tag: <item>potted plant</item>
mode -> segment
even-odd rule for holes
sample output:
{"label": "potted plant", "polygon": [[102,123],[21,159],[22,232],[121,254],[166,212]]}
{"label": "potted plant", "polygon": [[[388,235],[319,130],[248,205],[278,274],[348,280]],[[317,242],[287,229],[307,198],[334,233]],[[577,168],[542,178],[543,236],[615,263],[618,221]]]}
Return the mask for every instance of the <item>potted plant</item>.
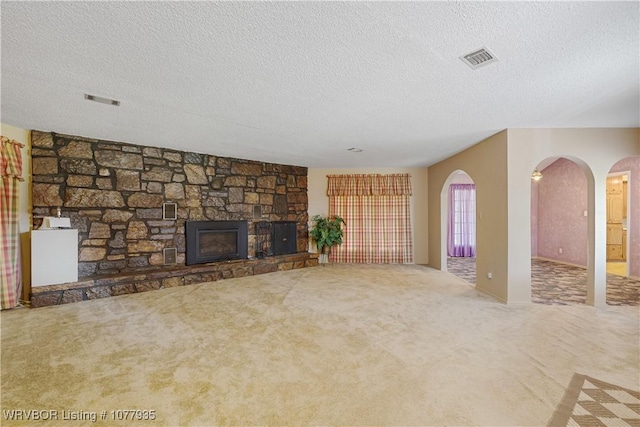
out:
{"label": "potted plant", "polygon": [[311,237],[315,242],[319,252],[322,256],[321,262],[326,260],[332,246],[341,244],[344,233],[340,225],[345,224],[345,223],[342,217],[336,215],[330,216],[316,215],[312,217],[313,225],[309,233]]}

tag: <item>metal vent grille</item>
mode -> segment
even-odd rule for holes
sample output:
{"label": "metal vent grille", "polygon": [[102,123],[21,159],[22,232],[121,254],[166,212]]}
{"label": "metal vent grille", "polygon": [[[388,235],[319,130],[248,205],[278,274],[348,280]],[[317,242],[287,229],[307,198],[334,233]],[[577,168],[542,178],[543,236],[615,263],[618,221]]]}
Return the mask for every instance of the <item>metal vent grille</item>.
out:
{"label": "metal vent grille", "polygon": [[468,65],[471,69],[477,69],[483,67],[499,60],[496,57],[487,47],[483,47],[475,51],[460,57],[461,60]]}
{"label": "metal vent grille", "polygon": [[177,248],[164,248],[163,251],[163,257],[164,265],[171,265],[176,264],[177,260]]}
{"label": "metal vent grille", "polygon": [[163,203],[162,211],[163,213],[163,219],[166,220],[176,220],[177,218],[177,204],[175,203]]}
{"label": "metal vent grille", "polygon": [[105,104],[109,105],[118,106],[120,105],[120,101],[88,94],[84,94],[84,99]]}

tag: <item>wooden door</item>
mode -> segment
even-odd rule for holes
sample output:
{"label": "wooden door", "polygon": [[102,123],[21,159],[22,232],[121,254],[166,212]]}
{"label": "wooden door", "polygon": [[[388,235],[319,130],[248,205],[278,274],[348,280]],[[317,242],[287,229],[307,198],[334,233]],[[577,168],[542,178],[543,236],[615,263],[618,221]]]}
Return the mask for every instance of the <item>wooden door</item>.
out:
{"label": "wooden door", "polygon": [[611,244],[622,245],[622,229],[621,225],[613,224],[607,225],[607,244]]}
{"label": "wooden door", "polygon": [[626,217],[626,209],[627,211],[626,201],[627,183],[623,181],[623,176],[607,177],[606,191],[607,190],[606,198],[607,218],[607,259],[610,261],[621,261],[626,259],[626,246],[622,227],[623,221]]}
{"label": "wooden door", "polygon": [[618,194],[608,195],[607,205],[608,209],[607,214],[608,223],[621,224],[624,216],[624,206],[622,194]]}
{"label": "wooden door", "polygon": [[621,245],[607,245],[607,260],[610,261],[619,261],[622,259],[621,256]]}
{"label": "wooden door", "polygon": [[622,177],[611,177],[607,178],[607,194],[622,194],[623,190]]}
{"label": "wooden door", "polygon": [[619,261],[623,259],[623,251],[622,247],[623,239],[622,227],[621,224],[608,224],[607,229],[607,261]]}

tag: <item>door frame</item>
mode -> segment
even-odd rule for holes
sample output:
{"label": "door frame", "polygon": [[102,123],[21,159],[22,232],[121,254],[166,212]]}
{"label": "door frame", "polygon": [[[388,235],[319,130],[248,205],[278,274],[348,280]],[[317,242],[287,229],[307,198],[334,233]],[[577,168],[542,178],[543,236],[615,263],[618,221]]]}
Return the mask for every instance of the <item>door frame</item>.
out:
{"label": "door frame", "polygon": [[[630,265],[629,258],[631,229],[632,223],[629,219],[631,214],[630,197],[630,193],[629,189],[631,180],[631,170],[626,170],[628,171],[624,171],[609,173],[607,174],[606,179],[614,177],[627,175],[627,185],[626,204],[627,232],[626,247],[624,248],[625,254],[626,273],[625,277],[629,278],[630,272]],[[606,181],[605,183],[605,189],[606,187]],[[605,246],[606,244],[606,238],[605,240]]]}

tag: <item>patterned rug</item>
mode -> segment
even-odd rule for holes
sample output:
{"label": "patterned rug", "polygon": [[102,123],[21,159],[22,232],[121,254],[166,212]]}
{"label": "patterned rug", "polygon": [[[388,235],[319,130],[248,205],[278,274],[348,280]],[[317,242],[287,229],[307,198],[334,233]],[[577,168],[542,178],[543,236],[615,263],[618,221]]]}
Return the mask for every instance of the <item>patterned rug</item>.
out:
{"label": "patterned rug", "polygon": [[580,374],[575,373],[569,385],[561,402],[558,406],[547,426],[568,426],[582,427],[601,426],[614,427],[640,426],[640,393],[636,392]]}
{"label": "patterned rug", "polygon": [[[586,269],[544,260],[532,259],[532,302],[550,305],[565,305],[586,304],[586,291],[587,273]],[[607,274],[607,282],[606,301],[608,305],[615,305],[636,306],[640,305],[640,281],[610,274]],[[472,284],[476,284],[476,273],[475,258],[456,257],[447,259],[448,271]]]}

